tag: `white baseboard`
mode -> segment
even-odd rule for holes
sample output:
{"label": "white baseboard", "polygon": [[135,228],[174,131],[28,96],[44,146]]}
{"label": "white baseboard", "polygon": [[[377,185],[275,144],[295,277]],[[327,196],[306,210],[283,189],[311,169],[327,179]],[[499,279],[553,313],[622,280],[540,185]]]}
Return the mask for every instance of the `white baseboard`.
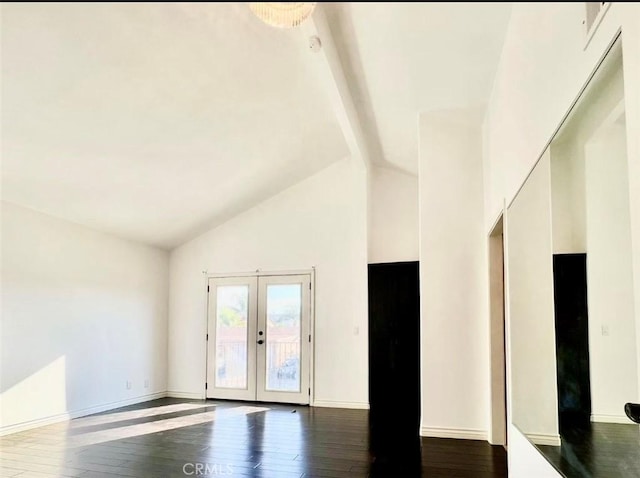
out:
{"label": "white baseboard", "polygon": [[635,424],[625,415],[613,415],[591,414],[591,422],[605,423],[620,424]]}
{"label": "white baseboard", "polygon": [[317,407],[336,408],[356,409],[369,410],[369,403],[365,402],[348,402],[325,400],[314,400],[311,406]]}
{"label": "white baseboard", "polygon": [[207,398],[201,393],[184,392],[174,391],[168,391],[165,396],[172,398],[190,399],[199,400],[203,400]]}
{"label": "white baseboard", "polygon": [[53,424],[102,412],[122,407],[156,399],[163,398],[167,396],[166,392],[158,392],[156,393],[140,396],[134,398],[117,401],[77,410],[68,411],[64,413],[1,427],[0,430],[0,436],[3,436]]}
{"label": "white baseboard", "polygon": [[536,445],[544,445],[557,446],[561,446],[561,439],[559,435],[545,434],[531,434],[529,433],[525,435],[530,441]]}
{"label": "white baseboard", "polygon": [[487,431],[479,429],[453,428],[437,427],[421,427],[420,431],[420,435],[424,437],[443,438],[465,439],[472,440],[478,440],[487,441]]}

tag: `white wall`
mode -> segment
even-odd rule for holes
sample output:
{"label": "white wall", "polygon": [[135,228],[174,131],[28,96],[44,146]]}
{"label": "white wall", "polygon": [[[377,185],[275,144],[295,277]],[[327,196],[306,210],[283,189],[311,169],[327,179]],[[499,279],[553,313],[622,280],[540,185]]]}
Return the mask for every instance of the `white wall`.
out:
{"label": "white wall", "polygon": [[315,365],[315,405],[358,407],[368,407],[367,268],[367,181],[365,168],[351,160],[342,160],[229,221],[172,251],[170,261],[169,387],[170,395],[202,397],[204,392],[205,372],[206,297],[203,270],[215,273],[292,270],[316,268]]}
{"label": "white wall", "polygon": [[[554,253],[587,253],[586,208],[587,202],[585,168],[585,145],[607,118],[616,109],[621,111],[624,97],[624,85],[622,71],[622,55],[619,49],[609,55],[606,64],[599,71],[551,144],[551,171],[553,206],[553,223]],[[627,216],[625,223],[628,229],[629,220]],[[626,163],[626,151],[623,159]],[[629,185],[624,185],[627,190]]]}
{"label": "white wall", "polygon": [[482,149],[480,122],[474,112],[462,111],[422,113],[419,124],[420,148],[419,168],[421,317],[422,377],[422,435],[486,439],[489,413],[489,386],[488,263],[483,230]]}
{"label": "white wall", "polygon": [[[630,207],[634,279],[634,296],[636,316],[636,330],[640,332],[640,252],[640,212],[640,102],[640,3],[613,2],[587,47],[583,29],[584,3],[517,3],[513,5],[511,18],[484,123],[485,150],[485,232],[489,230],[501,210],[504,199],[510,202],[550,140],[553,133],[618,31],[622,31],[627,129]],[[512,476],[527,476],[524,471],[530,456],[523,449],[511,446],[509,454]]]}
{"label": "white wall", "polygon": [[510,333],[510,382],[512,423],[537,444],[559,445],[556,365],[551,216],[550,156],[547,152],[541,159],[508,211],[507,242],[508,296],[508,326]]}
{"label": "white wall", "polygon": [[553,254],[586,253],[586,222],[585,173],[584,154],[580,154],[580,146],[574,141],[567,141],[558,144],[554,142],[550,145],[551,159],[552,208]]}
{"label": "white wall", "polygon": [[629,227],[629,200],[625,124],[614,123],[608,126],[585,146],[586,180],[587,267],[589,328],[589,343],[592,407],[593,420],[630,423],[624,413],[624,404],[638,396],[638,371],[636,361],[636,336],[634,311],[631,239]]}
{"label": "white wall", "polygon": [[[623,29],[623,45],[625,61],[625,75],[640,75],[640,47],[637,37],[639,4],[613,3],[586,49],[582,21],[585,3],[566,3],[530,3],[514,4],[502,54],[485,118],[486,153],[485,157],[487,213],[484,226],[488,230],[502,207],[504,197],[510,202],[550,140],[553,134],[619,29]],[[633,96],[627,95],[627,102],[633,110],[639,109],[638,103],[632,104]],[[631,83],[624,80],[633,89],[639,89],[638,82]],[[632,121],[629,130],[637,127]]]}
{"label": "white wall", "polygon": [[[0,389],[2,393],[1,432],[13,431],[49,421],[126,404],[166,391],[167,337],[168,252],[123,240],[7,203],[2,202],[2,352]],[[131,390],[126,388],[127,380],[131,381]]]}
{"label": "white wall", "polygon": [[[640,4],[636,3],[631,6],[627,6],[625,12],[628,17],[624,17],[625,38],[624,43],[624,66],[623,70],[625,86],[625,111],[627,142],[627,156],[629,185],[630,225],[633,256],[632,260],[634,280],[634,308],[636,319],[636,339],[640,340],[640,252],[640,200],[640,136],[638,132],[640,128]],[[637,348],[637,363],[640,364],[640,341]],[[638,366],[638,382],[640,385],[640,366]],[[638,398],[640,402],[640,389]]]}
{"label": "white wall", "polygon": [[573,237],[575,215],[572,207],[571,194],[574,184],[574,178],[572,174],[571,162],[569,161],[570,155],[564,153],[563,148],[558,148],[552,144],[550,148],[552,161],[550,165],[551,175],[552,213],[553,254],[556,254],[576,252]]}
{"label": "white wall", "polygon": [[[629,207],[629,180],[627,170],[627,144],[624,117],[624,90],[621,52],[617,50],[611,53],[583,96],[552,145],[552,166],[554,234],[554,252],[587,252],[589,330],[592,412],[594,421],[613,421],[629,423],[622,409],[625,403],[638,395],[632,265]],[[608,328],[605,336],[602,327]]]}
{"label": "white wall", "polygon": [[409,261],[415,261],[419,258],[418,235],[418,177],[387,168],[372,166],[370,170],[369,223],[369,263],[375,263]]}
{"label": "white wall", "polygon": [[509,441],[508,458],[509,476],[517,478],[560,478],[561,476],[535,447],[517,428],[511,425],[509,431]]}

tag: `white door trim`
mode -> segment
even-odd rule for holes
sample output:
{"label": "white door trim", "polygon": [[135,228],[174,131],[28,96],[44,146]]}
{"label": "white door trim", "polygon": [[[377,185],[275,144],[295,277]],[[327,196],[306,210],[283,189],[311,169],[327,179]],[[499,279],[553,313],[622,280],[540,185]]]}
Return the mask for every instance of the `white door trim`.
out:
{"label": "white door trim", "polygon": [[240,272],[212,272],[204,271],[206,275],[207,279],[212,278],[239,277],[245,277],[278,276],[301,275],[312,275],[312,280],[315,273],[315,265],[310,269],[299,269],[277,271],[269,270],[265,271],[258,269],[254,271]]}

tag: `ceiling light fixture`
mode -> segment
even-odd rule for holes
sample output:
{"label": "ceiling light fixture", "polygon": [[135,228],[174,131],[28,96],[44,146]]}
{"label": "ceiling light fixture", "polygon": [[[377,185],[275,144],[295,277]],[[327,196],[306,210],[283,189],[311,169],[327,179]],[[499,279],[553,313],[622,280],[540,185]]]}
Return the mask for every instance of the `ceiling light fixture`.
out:
{"label": "ceiling light fixture", "polygon": [[249,7],[256,16],[269,25],[280,28],[292,28],[298,26],[310,16],[314,10],[317,2],[250,2]]}

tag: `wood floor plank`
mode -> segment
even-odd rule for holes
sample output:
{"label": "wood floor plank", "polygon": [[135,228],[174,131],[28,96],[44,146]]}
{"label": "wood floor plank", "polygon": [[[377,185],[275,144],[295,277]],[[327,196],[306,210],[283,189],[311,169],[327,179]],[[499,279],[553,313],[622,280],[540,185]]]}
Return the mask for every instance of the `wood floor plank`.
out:
{"label": "wood floor plank", "polygon": [[[428,438],[422,439],[422,449],[415,456],[399,457],[400,462],[381,463],[369,452],[369,414],[367,410],[353,410],[242,402],[160,399],[78,419],[64,425],[58,424],[0,439],[0,456],[11,465],[1,469],[8,477],[26,478],[30,472],[34,477],[71,476],[78,478],[127,478],[205,476],[224,476],[219,472],[233,470],[228,476],[259,478],[411,478],[415,476],[459,478],[503,478],[507,476],[506,454],[501,447],[492,447],[487,442]],[[418,468],[408,473],[406,463],[416,463]],[[201,475],[196,474],[196,467],[200,467]]]}
{"label": "wood floor plank", "polygon": [[567,478],[579,478],[584,476],[614,478],[640,477],[640,433],[636,424],[621,424],[599,423],[594,422],[585,427],[577,427],[572,430],[564,430],[562,434],[562,445],[558,447],[537,445],[537,447],[553,466]]}

